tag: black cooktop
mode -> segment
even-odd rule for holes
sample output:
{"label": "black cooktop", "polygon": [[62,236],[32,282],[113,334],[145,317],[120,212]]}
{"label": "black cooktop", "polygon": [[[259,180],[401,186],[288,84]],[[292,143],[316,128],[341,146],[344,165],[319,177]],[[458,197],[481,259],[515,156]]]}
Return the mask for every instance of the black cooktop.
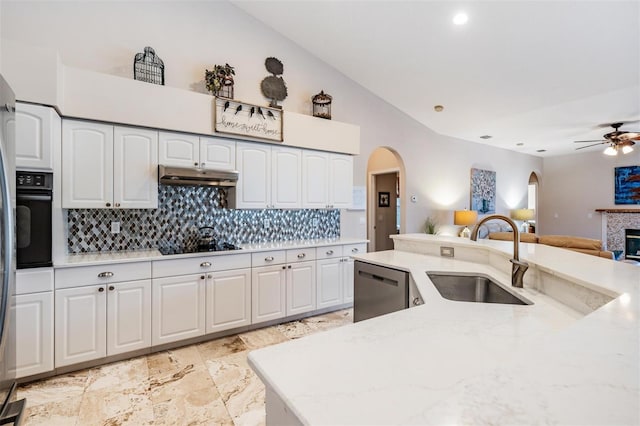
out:
{"label": "black cooktop", "polygon": [[205,249],[194,247],[183,247],[169,246],[159,247],[159,251],[160,251],[162,255],[189,254],[187,253],[200,253],[215,252],[226,251],[241,250],[241,247],[228,242],[221,242],[210,245]]}

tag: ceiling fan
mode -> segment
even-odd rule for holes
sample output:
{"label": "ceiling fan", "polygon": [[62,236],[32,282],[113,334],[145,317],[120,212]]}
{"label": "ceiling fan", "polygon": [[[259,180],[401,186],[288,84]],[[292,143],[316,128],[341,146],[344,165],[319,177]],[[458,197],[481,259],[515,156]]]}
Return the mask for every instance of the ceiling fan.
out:
{"label": "ceiling fan", "polygon": [[626,123],[619,122],[600,126],[601,127],[611,127],[615,130],[604,135],[603,134],[604,140],[573,141],[576,143],[586,143],[597,142],[590,145],[575,148],[578,150],[602,144],[606,144],[610,145],[603,151],[604,154],[614,156],[620,151],[624,154],[632,152],[636,140],[640,142],[640,132],[632,132],[620,130],[618,129]]}

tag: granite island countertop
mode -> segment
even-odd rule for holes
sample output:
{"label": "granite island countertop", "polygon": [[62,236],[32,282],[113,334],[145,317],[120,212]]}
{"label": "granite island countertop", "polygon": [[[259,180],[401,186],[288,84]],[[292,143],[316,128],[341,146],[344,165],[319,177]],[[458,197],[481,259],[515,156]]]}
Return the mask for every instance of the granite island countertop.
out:
{"label": "granite island countertop", "polygon": [[[535,304],[525,306],[454,302],[442,298],[426,275],[425,271],[460,271],[485,273],[506,286],[510,285],[510,275],[490,265],[396,250],[353,256],[359,260],[409,271],[426,304],[252,352],[248,360],[258,375],[302,424],[549,424],[640,424],[640,267],[546,246],[522,243],[520,256],[540,271],[568,280],[592,290],[598,300],[588,301],[600,307],[585,315],[532,288],[512,289]],[[406,243],[435,242],[488,256],[510,257],[512,243],[486,240],[477,242],[456,238],[408,235],[394,237]]]}

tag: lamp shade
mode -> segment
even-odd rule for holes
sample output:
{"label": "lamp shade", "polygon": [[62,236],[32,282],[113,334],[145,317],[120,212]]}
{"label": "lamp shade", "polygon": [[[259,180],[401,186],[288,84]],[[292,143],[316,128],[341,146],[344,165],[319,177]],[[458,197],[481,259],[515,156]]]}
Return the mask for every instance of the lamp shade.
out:
{"label": "lamp shade", "polygon": [[533,219],[534,217],[534,210],[532,209],[513,209],[515,210],[511,210],[511,214],[510,215],[512,219],[523,221],[528,221]]}
{"label": "lamp shade", "polygon": [[478,215],[477,211],[473,210],[458,210],[454,212],[454,224],[459,225],[466,226],[474,224],[477,222]]}

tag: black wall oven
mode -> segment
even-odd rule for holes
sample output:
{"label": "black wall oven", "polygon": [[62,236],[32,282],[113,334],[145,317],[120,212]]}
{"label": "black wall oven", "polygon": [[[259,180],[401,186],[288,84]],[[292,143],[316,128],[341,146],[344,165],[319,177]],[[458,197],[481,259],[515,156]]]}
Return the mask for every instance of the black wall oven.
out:
{"label": "black wall oven", "polygon": [[41,172],[30,172],[16,171],[16,215],[17,269],[52,266],[52,199],[53,177],[51,173]]}

